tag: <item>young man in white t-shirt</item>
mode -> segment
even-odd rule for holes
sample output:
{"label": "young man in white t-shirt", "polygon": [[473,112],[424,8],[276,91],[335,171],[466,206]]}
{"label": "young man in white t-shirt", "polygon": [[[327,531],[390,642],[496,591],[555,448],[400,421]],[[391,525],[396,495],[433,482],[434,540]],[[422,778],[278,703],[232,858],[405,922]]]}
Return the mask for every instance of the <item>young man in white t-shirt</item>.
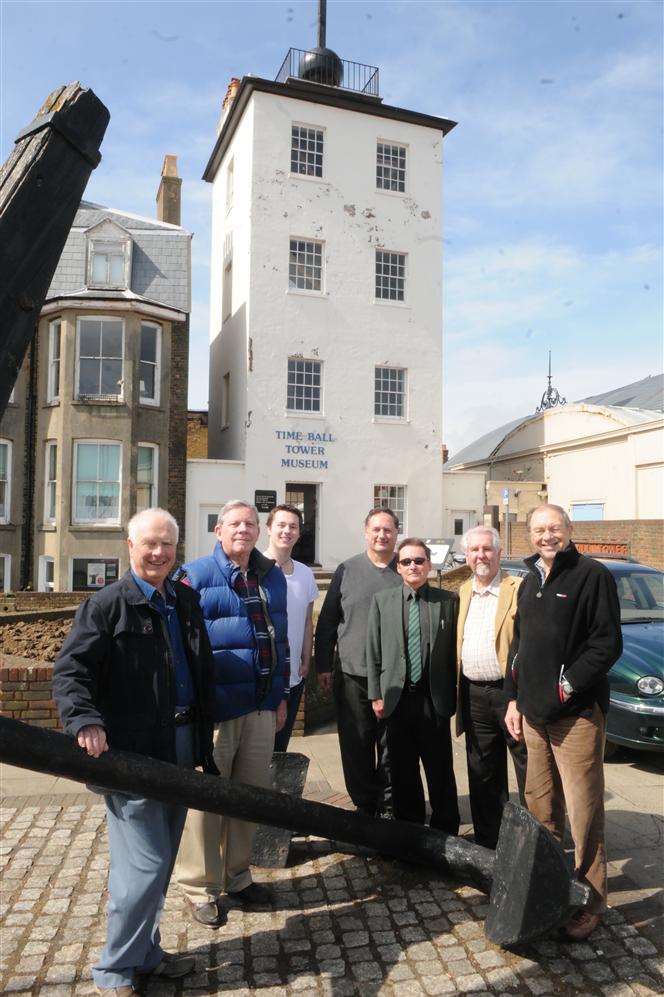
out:
{"label": "young man in white t-shirt", "polygon": [[288,639],[290,648],[291,670],[287,717],[285,724],[275,737],[275,751],[286,751],[297,714],[311,660],[313,636],[313,605],[319,593],[313,573],[309,567],[291,557],[292,549],[299,538],[302,526],[302,514],[295,506],[284,504],[275,506],[268,515],[266,527],[270,542],[265,554],[269,558],[275,560],[284,573],[287,584]]}

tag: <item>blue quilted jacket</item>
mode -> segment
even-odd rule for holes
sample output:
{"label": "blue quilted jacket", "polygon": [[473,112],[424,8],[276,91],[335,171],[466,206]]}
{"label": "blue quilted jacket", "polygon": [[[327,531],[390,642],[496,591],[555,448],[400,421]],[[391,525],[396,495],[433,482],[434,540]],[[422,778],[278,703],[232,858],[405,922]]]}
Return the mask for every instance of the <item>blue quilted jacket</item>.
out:
{"label": "blue quilted jacket", "polygon": [[259,703],[258,678],[260,673],[257,646],[252,625],[243,601],[232,587],[239,570],[228,558],[218,542],[212,555],[200,558],[184,566],[187,582],[200,594],[200,604],[213,653],[215,697],[214,720],[220,722],[245,715],[256,710],[275,710],[288,693],[289,669],[287,631],[287,585],[282,571],[274,562],[255,550],[251,553],[249,567],[257,573],[261,596],[273,626],[276,651],[268,692]]}

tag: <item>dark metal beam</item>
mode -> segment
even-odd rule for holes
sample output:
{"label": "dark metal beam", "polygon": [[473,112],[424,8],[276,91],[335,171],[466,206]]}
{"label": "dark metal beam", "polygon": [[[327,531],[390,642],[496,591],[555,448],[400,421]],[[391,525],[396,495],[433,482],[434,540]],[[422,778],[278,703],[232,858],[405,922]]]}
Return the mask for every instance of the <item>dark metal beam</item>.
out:
{"label": "dark metal beam", "polygon": [[83,88],[78,82],[58,88],[49,96],[33,121],[17,137],[14,149],[0,170],[0,419],[3,414],[28,346],[34,334],[41,309],[90,174],[100,160],[99,148],[110,117],[108,110],[91,90]]}
{"label": "dark metal beam", "polygon": [[65,735],[0,717],[0,757],[4,762],[107,788],[136,794],[197,809],[376,849],[379,853],[423,865],[469,880],[491,895],[486,927],[487,936],[504,947],[534,939],[564,923],[573,908],[588,905],[590,890],[570,878],[562,847],[525,809],[507,804],[496,852],[418,824],[369,818],[357,813],[185,769],[136,754],[111,750],[94,760]]}

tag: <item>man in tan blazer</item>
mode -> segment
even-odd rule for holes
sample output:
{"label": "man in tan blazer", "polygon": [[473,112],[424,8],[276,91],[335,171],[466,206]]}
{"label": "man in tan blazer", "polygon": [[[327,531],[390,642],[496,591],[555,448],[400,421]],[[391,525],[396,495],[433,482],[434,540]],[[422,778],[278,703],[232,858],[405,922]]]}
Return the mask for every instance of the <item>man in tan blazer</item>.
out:
{"label": "man in tan blazer", "polygon": [[468,530],[462,541],[467,563],[474,574],[461,586],[457,640],[457,697],[456,734],[465,733],[470,802],[476,842],[492,849],[496,847],[504,803],[508,800],[507,749],[511,753],[522,803],[524,799],[526,752],[523,744],[510,736],[504,722],[505,708],[503,684],[513,632],[520,578],[508,575],[500,569],[500,538],[496,529],[478,526]]}

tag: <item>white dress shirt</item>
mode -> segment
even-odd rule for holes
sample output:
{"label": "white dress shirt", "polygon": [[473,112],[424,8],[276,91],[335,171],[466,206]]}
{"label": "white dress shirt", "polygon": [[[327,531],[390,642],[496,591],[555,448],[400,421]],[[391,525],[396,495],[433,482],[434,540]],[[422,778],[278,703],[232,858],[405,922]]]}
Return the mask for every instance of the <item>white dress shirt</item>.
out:
{"label": "white dress shirt", "polygon": [[499,571],[487,587],[482,589],[477,584],[477,579],[473,577],[472,592],[464,627],[462,647],[462,674],[472,681],[494,681],[503,678],[495,647],[495,621],[501,580]]}

